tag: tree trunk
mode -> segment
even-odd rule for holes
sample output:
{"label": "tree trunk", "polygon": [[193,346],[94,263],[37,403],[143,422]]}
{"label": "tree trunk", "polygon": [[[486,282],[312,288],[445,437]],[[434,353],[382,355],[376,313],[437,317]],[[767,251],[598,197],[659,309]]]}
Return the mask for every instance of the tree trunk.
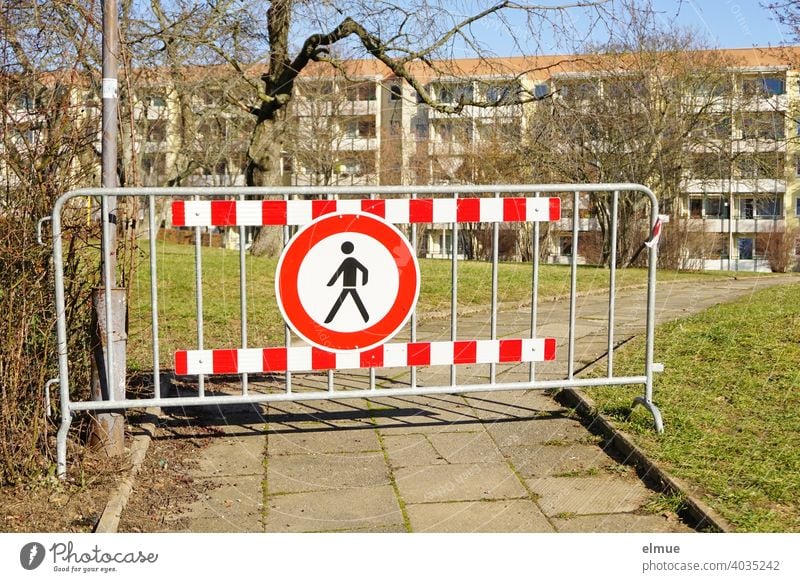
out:
{"label": "tree trunk", "polygon": [[[248,186],[277,186],[282,185],[282,174],[281,170],[284,132],[284,113],[280,110],[269,116],[258,120],[255,126],[248,151],[249,160],[246,175],[246,182]],[[253,255],[274,257],[279,254],[283,246],[282,231],[281,227],[260,227],[254,239],[250,250]]]}

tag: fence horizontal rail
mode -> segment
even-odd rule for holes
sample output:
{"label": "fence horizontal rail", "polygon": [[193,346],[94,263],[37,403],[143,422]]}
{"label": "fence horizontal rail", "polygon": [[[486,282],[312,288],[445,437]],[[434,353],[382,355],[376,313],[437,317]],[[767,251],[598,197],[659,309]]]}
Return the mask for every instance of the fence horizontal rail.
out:
{"label": "fence horizontal rail", "polygon": [[561,200],[557,197],[529,198],[521,197],[501,198],[413,199],[319,200],[255,200],[173,201],[172,206],[172,225],[182,227],[217,226],[304,225],[321,216],[334,213],[366,213],[374,215],[396,224],[421,223],[537,222],[559,220],[561,215]]}
{"label": "fence horizontal rail", "polygon": [[308,346],[266,348],[199,350],[180,350],[175,352],[175,373],[179,375],[263,373],[316,371],[334,369],[390,368],[394,367],[533,362],[555,360],[556,340],[552,338],[481,340],[444,342],[425,342],[384,344],[366,351],[331,352]]}

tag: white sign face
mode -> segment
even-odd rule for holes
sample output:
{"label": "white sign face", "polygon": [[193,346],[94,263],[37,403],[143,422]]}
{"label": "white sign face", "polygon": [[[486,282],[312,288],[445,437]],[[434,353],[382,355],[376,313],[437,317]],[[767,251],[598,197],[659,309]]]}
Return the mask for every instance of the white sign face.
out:
{"label": "white sign face", "polygon": [[[337,332],[353,332],[363,330],[368,323],[381,320],[388,314],[393,305],[399,286],[399,274],[392,256],[387,248],[373,238],[359,233],[341,233],[327,237],[311,248],[302,263],[298,273],[297,286],[301,304],[312,319],[323,322],[331,329]],[[344,251],[349,250],[348,243],[354,248],[348,255]],[[320,285],[321,279],[325,280],[324,285]],[[345,283],[356,283],[352,287]]]}
{"label": "white sign face", "polygon": [[366,350],[385,342],[400,330],[413,312],[419,292],[419,269],[414,253],[404,235],[391,224],[375,216],[366,214],[334,214],[321,217],[308,225],[295,235],[284,250],[278,264],[276,276],[276,295],[279,307],[288,325],[302,338],[314,346],[330,351]]}

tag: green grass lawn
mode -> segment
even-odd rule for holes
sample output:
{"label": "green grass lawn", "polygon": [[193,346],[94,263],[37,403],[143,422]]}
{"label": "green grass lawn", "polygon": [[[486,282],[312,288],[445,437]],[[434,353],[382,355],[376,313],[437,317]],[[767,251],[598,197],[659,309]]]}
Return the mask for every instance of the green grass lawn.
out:
{"label": "green grass lawn", "polygon": [[[193,349],[197,344],[195,291],[194,246],[157,242],[161,366],[170,366],[173,352],[177,349]],[[202,248],[205,347],[220,348],[241,347],[239,307],[239,252],[215,248]],[[274,276],[277,260],[247,255],[246,259],[248,306],[248,345],[263,347],[283,344],[284,325],[274,298]],[[129,363],[132,369],[150,369],[150,277],[147,245],[142,245],[141,262],[131,286],[129,317]],[[435,313],[449,312],[451,269],[450,261],[421,259],[421,288],[417,311],[420,319]],[[458,265],[458,303],[461,308],[488,308],[491,296],[491,264],[465,261]],[[532,270],[531,264],[508,263],[499,265],[498,293],[500,302],[530,302]],[[539,291],[542,300],[569,294],[569,266],[541,265]],[[578,288],[580,292],[603,291],[608,285],[608,270],[594,267],[579,267]],[[646,269],[624,269],[617,272],[617,288],[646,284]],[[679,273],[661,271],[659,279],[713,280],[720,277],[720,273]]]}
{"label": "green grass lawn", "polygon": [[[650,457],[663,464],[671,473],[700,487],[705,493],[706,501],[740,530],[759,532],[800,532],[800,284],[769,289],[689,318],[661,326],[656,332],[656,359],[665,363],[665,372],[657,376],[653,395],[664,416],[665,434],[654,434],[650,415],[639,406],[629,418],[626,414],[637,389],[604,388],[587,391],[602,413],[610,417],[622,429],[629,432]],[[632,373],[640,366],[641,342],[622,349],[615,359],[615,374]]]}

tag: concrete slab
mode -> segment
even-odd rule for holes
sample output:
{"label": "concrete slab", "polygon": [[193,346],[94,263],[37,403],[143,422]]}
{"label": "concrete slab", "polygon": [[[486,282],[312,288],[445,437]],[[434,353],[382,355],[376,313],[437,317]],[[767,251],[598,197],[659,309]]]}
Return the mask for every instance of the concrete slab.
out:
{"label": "concrete slab", "polygon": [[373,453],[326,455],[291,455],[270,457],[267,464],[267,488],[269,495],[293,492],[322,491],[342,488],[365,487],[389,484],[390,480],[382,452]]}
{"label": "concrete slab", "polygon": [[560,411],[565,409],[551,398],[540,391],[530,390],[528,391],[516,391],[468,394],[465,398],[466,402],[472,407],[476,416],[482,420],[489,421],[518,418],[527,419],[538,417],[542,413]]}
{"label": "concrete slab", "polygon": [[527,492],[506,463],[473,464],[453,464],[403,468],[394,472],[395,478],[401,497],[408,503],[420,503],[523,498],[527,497]]}
{"label": "concrete slab", "polygon": [[404,531],[402,515],[392,487],[388,485],[377,487],[353,488],[272,496],[269,501],[265,524],[265,532],[306,532],[360,530],[378,531],[383,528],[390,528],[394,531]]}
{"label": "concrete slab", "polygon": [[331,428],[326,426],[310,430],[273,432],[269,433],[267,450],[269,455],[354,453],[375,452],[382,450],[373,426],[348,428],[344,426],[336,426]]}
{"label": "concrete slab", "polygon": [[513,500],[414,504],[406,505],[413,532],[457,533],[464,532],[488,533],[505,532],[511,533],[534,532],[552,533],[555,529],[534,502],[527,499]]}
{"label": "concrete slab", "polygon": [[234,438],[217,441],[201,451],[197,458],[197,466],[188,471],[189,475],[196,478],[241,475],[261,475],[263,468],[262,464],[266,441],[263,435],[243,438]]}
{"label": "concrete slab", "polygon": [[[231,527],[238,526],[244,531],[256,531],[260,529],[261,512],[263,496],[261,487],[262,481],[261,476],[234,476],[229,478],[220,478],[207,480],[213,485],[207,492],[204,498],[189,505],[184,512],[175,517],[179,520],[188,520],[190,524],[189,529],[195,532],[193,522],[200,520],[223,520],[228,523],[224,527]],[[233,529],[229,531],[238,531]]]}
{"label": "concrete slab", "polygon": [[626,513],[638,510],[653,493],[637,479],[604,475],[598,476],[574,477],[549,477],[526,479],[527,486],[539,496],[538,503],[545,514],[552,517],[561,514],[597,514]]}
{"label": "concrete slab", "polygon": [[437,452],[449,463],[503,463],[503,457],[493,440],[485,431],[470,433],[441,433],[428,435],[429,440]]}
{"label": "concrete slab", "polygon": [[676,516],[666,516],[649,514],[615,513],[616,514],[578,516],[563,518],[553,518],[552,521],[558,531],[566,533],[671,533],[690,533],[694,531],[681,522]]}
{"label": "concrete slab", "polygon": [[395,469],[403,467],[442,464],[448,463],[432,445],[427,436],[423,434],[400,434],[382,436],[391,467]]}
{"label": "concrete slab", "polygon": [[242,519],[241,516],[233,516],[219,515],[221,516],[197,518],[192,519],[190,523],[190,527],[182,531],[189,533],[256,533],[264,531],[260,515],[256,515],[251,519]]}
{"label": "concrete slab", "polygon": [[574,443],[567,446],[537,445],[520,445],[503,448],[503,454],[511,461],[519,475],[527,478],[553,476],[564,476],[568,474],[584,474],[588,476],[593,472],[599,472],[616,464],[614,460],[598,446]]}
{"label": "concrete slab", "polygon": [[522,421],[499,421],[485,424],[487,429],[500,446],[510,446],[518,444],[545,443],[571,443],[575,441],[583,441],[590,437],[590,433],[578,421],[567,418],[534,418]]}

